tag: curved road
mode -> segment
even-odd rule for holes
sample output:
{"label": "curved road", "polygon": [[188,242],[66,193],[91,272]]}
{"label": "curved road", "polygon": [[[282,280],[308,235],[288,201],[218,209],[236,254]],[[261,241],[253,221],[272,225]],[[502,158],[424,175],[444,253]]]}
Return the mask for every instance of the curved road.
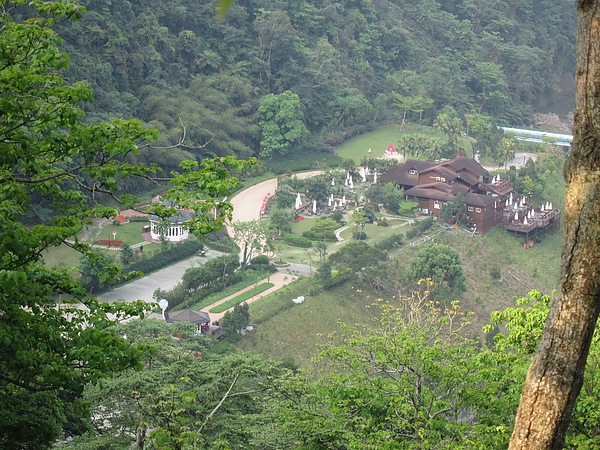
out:
{"label": "curved road", "polygon": [[[119,300],[126,301],[142,300],[148,302],[153,302],[153,292],[159,288],[166,290],[173,288],[181,279],[186,269],[200,265],[209,259],[221,255],[220,252],[209,250],[206,257],[199,257],[195,256],[157,271],[147,276],[137,279],[98,296],[98,300],[110,302]],[[232,197],[231,202],[234,206],[232,222],[239,221],[247,221],[260,219],[260,210],[263,199],[267,193],[274,194],[277,187],[277,178],[273,178],[249,187]],[[271,281],[276,285],[267,292],[278,289],[292,280],[293,277],[275,276]],[[294,265],[294,270],[281,270],[285,273],[302,274],[309,272],[303,265]],[[321,172],[308,172],[296,175],[301,178],[309,177]],[[231,224],[227,223],[228,234],[233,235]]]}

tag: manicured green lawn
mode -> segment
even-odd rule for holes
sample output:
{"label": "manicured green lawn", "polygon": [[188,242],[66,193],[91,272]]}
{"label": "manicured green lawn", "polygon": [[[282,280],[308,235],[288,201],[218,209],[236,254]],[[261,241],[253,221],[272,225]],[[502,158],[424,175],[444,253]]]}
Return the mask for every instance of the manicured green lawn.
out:
{"label": "manicured green lawn", "polygon": [[[148,255],[160,249],[158,244],[143,241],[142,236],[142,228],[147,222],[132,222],[115,226],[110,222],[106,222],[101,230],[97,227],[89,227],[84,234],[87,234],[87,238],[83,241],[90,244],[97,240],[104,240],[113,239],[112,231],[116,231],[116,235],[114,239],[123,241],[131,245],[137,244],[143,242],[144,249],[144,253]],[[79,267],[79,262],[80,254],[64,244],[59,247],[50,249],[43,254],[43,258],[46,264],[50,266],[73,267]],[[114,257],[117,264],[120,263],[118,256],[119,252],[118,248],[107,249],[103,247],[95,247],[96,250],[104,254]]]}
{"label": "manicured green lawn", "polygon": [[113,232],[116,232],[115,239],[123,241],[131,245],[143,242],[142,233],[142,229],[144,225],[149,225],[149,222],[129,222],[131,223],[122,224],[117,226],[110,223],[106,223],[96,240],[104,240],[113,239]]}
{"label": "manicured green lawn", "polygon": [[225,311],[230,308],[239,304],[265,291],[274,286],[274,283],[263,283],[232,298],[221,304],[215,307],[210,309],[209,312],[214,313],[219,313]]}
{"label": "manicured green lawn", "polygon": [[[358,165],[363,157],[378,157],[383,156],[385,151],[391,143],[397,149],[399,137],[405,134],[422,134],[437,137],[446,137],[442,133],[430,127],[426,126],[411,124],[406,124],[404,130],[400,130],[400,124],[382,126],[374,131],[361,135],[355,137],[345,142],[336,149],[336,154],[345,159],[352,159]],[[470,145],[467,141],[461,142],[460,145],[470,149]],[[367,153],[369,148],[371,148],[371,154]]]}
{"label": "manicured green lawn", "polygon": [[244,273],[244,279],[237,283],[227,287],[220,292],[216,292],[203,298],[198,302],[194,304],[190,307],[191,309],[198,310],[217,302],[222,299],[231,295],[267,277],[269,275],[265,273],[254,273],[250,274],[249,271]]}

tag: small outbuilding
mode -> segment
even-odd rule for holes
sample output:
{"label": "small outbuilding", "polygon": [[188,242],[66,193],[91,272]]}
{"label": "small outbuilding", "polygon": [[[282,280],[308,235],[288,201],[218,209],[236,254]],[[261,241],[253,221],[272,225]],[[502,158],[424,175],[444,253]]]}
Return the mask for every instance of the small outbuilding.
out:
{"label": "small outbuilding", "polygon": [[194,324],[197,326],[198,332],[205,332],[210,325],[210,318],[208,313],[203,311],[186,308],[181,310],[169,312],[165,311],[164,315],[166,323],[181,322],[186,322]]}
{"label": "small outbuilding", "polygon": [[[168,224],[168,228],[163,223],[164,221],[156,215],[149,215],[151,239],[156,240],[160,240],[162,233],[169,242],[179,242],[189,238],[189,232],[186,223],[193,218],[193,212],[182,209],[178,209],[178,212],[167,219]],[[167,203],[162,203],[168,206],[172,206]]]}

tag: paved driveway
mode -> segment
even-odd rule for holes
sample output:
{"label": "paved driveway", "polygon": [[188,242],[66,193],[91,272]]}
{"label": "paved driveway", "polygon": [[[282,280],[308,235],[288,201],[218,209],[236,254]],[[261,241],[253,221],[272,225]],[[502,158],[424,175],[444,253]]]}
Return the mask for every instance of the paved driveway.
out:
{"label": "paved driveway", "polygon": [[[134,280],[111,291],[98,296],[99,300],[110,302],[120,300],[127,301],[142,300],[148,302],[154,302],[153,294],[156,289],[160,288],[164,290],[172,289],[176,284],[180,282],[186,269],[202,264],[209,259],[223,254],[209,249],[206,257],[193,257],[172,265],[141,278]],[[267,193],[274,194],[277,188],[277,179],[273,178],[249,187],[230,198],[234,208],[232,222],[239,221],[249,221],[259,219],[261,215],[260,210],[263,199]],[[302,274],[308,274],[308,266],[298,264],[292,267],[291,273]],[[322,172],[314,171],[296,175],[300,178],[310,177]],[[233,236],[232,227],[228,223],[227,227],[229,235]]]}
{"label": "paved driveway", "polygon": [[154,302],[153,294],[156,289],[169,290],[173,288],[176,284],[180,282],[185,271],[189,268],[196,267],[204,263],[210,259],[224,254],[223,253],[211,250],[207,250],[207,257],[201,257],[195,256],[172,265],[152,273],[147,276],[136,279],[111,291],[98,296],[99,300],[109,302],[113,302],[118,300],[127,301],[142,300],[146,302]]}

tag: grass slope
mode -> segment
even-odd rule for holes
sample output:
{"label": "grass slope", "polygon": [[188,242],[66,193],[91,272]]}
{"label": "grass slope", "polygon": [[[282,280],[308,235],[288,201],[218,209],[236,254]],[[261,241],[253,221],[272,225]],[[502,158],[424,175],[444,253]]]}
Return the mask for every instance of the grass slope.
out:
{"label": "grass slope", "polygon": [[[514,306],[514,299],[525,296],[533,288],[549,294],[556,286],[559,270],[561,233],[547,236],[542,243],[530,249],[523,249],[516,240],[503,230],[497,229],[484,237],[474,236],[460,232],[443,233],[435,237],[434,241],[449,244],[460,252],[469,290],[460,298],[462,311],[474,311],[473,332],[479,333],[483,325],[487,324],[492,311]],[[307,278],[298,283],[250,305],[251,322],[258,324],[254,331],[238,342],[238,347],[270,357],[289,360],[300,366],[311,365],[311,359],[318,351],[318,344],[323,342],[324,337],[339,329],[337,324],[341,322],[350,324],[372,320],[373,312],[369,307],[377,296],[354,282],[311,296],[302,305],[294,305],[290,300],[309,291]],[[390,264],[406,265],[417,248],[399,254]],[[501,272],[501,279],[495,281],[489,271],[496,266]]]}

